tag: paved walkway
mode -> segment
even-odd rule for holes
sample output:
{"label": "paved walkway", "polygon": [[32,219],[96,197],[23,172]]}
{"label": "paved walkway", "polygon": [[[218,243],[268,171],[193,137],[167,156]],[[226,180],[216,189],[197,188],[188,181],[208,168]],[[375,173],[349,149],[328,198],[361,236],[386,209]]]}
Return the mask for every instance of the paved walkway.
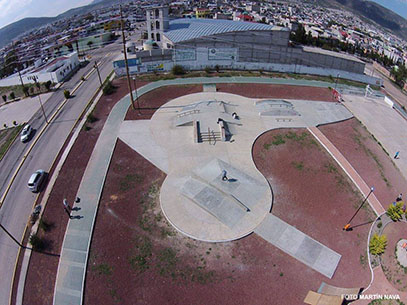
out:
{"label": "paved walkway", "polygon": [[294,227],[283,221],[277,217],[271,214],[269,214],[261,224],[256,228],[254,232],[281,250],[315,270],[329,278],[333,276],[341,257],[341,255],[308,236]]}
{"label": "paved walkway", "polygon": [[[330,154],[341,167],[349,177],[353,181],[356,186],[365,197],[369,194],[370,188],[360,176],[352,166],[342,154],[329,140],[317,127],[311,127],[307,129],[311,132],[311,133]],[[385,210],[382,205],[373,193],[369,195],[368,201],[374,212],[378,215],[384,214]]]}
{"label": "paved walkway", "polygon": [[[83,304],[83,295],[89,248],[99,201],[110,162],[120,127],[130,103],[129,97],[127,95],[114,106],[99,137],[81,182],[77,196],[82,200],[75,206],[81,209],[74,213],[78,218],[69,221],[62,247],[55,288],[54,299],[54,305],[70,305]],[[150,91],[163,86],[172,85],[199,84],[226,83],[253,83],[276,84],[295,85],[319,87],[330,87],[332,83],[316,81],[250,77],[233,77],[229,78],[199,78],[166,80],[150,83],[138,90],[138,95],[140,96]]]}

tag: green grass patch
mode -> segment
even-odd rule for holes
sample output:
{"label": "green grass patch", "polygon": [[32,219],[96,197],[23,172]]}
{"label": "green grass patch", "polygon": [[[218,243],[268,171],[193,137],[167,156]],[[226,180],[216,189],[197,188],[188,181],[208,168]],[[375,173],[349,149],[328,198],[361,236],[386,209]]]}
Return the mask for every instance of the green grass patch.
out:
{"label": "green grass patch", "polygon": [[92,267],[92,269],[98,273],[98,275],[111,275],[112,273],[112,267],[105,263],[104,263]]}
{"label": "green grass patch", "polygon": [[8,149],[12,144],[15,139],[20,133],[23,127],[23,125],[18,125],[17,127],[9,128],[1,131],[0,133],[1,137],[0,156],[0,160],[3,158]]}
{"label": "green grass patch", "polygon": [[301,171],[305,168],[304,167],[303,161],[298,162],[294,161],[291,163],[294,168],[300,171]]}

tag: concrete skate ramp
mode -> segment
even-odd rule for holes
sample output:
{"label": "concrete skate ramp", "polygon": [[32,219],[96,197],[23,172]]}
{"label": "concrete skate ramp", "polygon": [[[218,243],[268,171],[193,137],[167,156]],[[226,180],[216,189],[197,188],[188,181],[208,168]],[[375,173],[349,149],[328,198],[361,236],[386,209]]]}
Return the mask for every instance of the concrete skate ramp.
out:
{"label": "concrete skate ramp", "polygon": [[[261,183],[246,173],[219,159],[214,159],[204,166],[197,168],[194,172],[194,174],[204,181],[226,194],[234,198],[243,205],[251,210],[260,200],[266,191],[268,186],[263,183]],[[228,181],[222,181],[221,176],[223,170],[226,170]]]}
{"label": "concrete skate ramp", "polygon": [[191,177],[186,182],[181,189],[181,193],[198,205],[207,212],[216,218],[225,225],[232,228],[244,217],[247,212],[245,208],[234,198],[205,183]]}
{"label": "concrete skate ramp", "polygon": [[263,116],[300,116],[300,115],[294,108],[293,104],[287,101],[283,100],[263,100],[255,103],[256,108],[260,115]]}

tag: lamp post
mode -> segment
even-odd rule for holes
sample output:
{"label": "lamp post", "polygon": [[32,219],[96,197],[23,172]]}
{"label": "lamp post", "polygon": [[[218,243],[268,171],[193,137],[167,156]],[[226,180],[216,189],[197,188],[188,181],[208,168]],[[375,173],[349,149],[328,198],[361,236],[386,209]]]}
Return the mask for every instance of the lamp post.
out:
{"label": "lamp post", "polygon": [[141,110],[138,98],[138,95],[136,81],[136,76],[133,76],[132,79],[133,79],[135,91],[136,97],[137,109],[138,107],[139,114],[141,114]]}
{"label": "lamp post", "polygon": [[343,230],[347,231],[351,229],[350,223],[357,214],[367,200],[370,195],[374,190],[375,188],[372,186],[370,189],[369,193],[368,194],[365,198],[362,203],[351,218],[350,219],[347,224],[343,227]]}
{"label": "lamp post", "polygon": [[96,69],[98,76],[100,84],[100,87],[102,87],[102,82],[98,66],[97,61],[95,61],[94,64],[94,68]]}
{"label": "lamp post", "polygon": [[[41,99],[40,94],[38,94],[39,101],[43,114],[44,117],[47,124],[49,123],[48,119],[47,119],[43,105]],[[33,76],[34,81],[37,85],[38,76]]]}
{"label": "lamp post", "polygon": [[338,80],[338,79],[340,75],[338,72],[335,83],[335,87],[334,90],[336,91]]}

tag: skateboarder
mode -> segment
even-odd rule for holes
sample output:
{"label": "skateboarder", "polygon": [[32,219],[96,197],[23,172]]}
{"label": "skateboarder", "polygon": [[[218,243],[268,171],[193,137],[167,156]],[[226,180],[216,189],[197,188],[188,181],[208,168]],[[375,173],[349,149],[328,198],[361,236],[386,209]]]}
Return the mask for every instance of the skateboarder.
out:
{"label": "skateboarder", "polygon": [[222,173],[222,181],[228,181],[227,174],[226,170],[223,170]]}

